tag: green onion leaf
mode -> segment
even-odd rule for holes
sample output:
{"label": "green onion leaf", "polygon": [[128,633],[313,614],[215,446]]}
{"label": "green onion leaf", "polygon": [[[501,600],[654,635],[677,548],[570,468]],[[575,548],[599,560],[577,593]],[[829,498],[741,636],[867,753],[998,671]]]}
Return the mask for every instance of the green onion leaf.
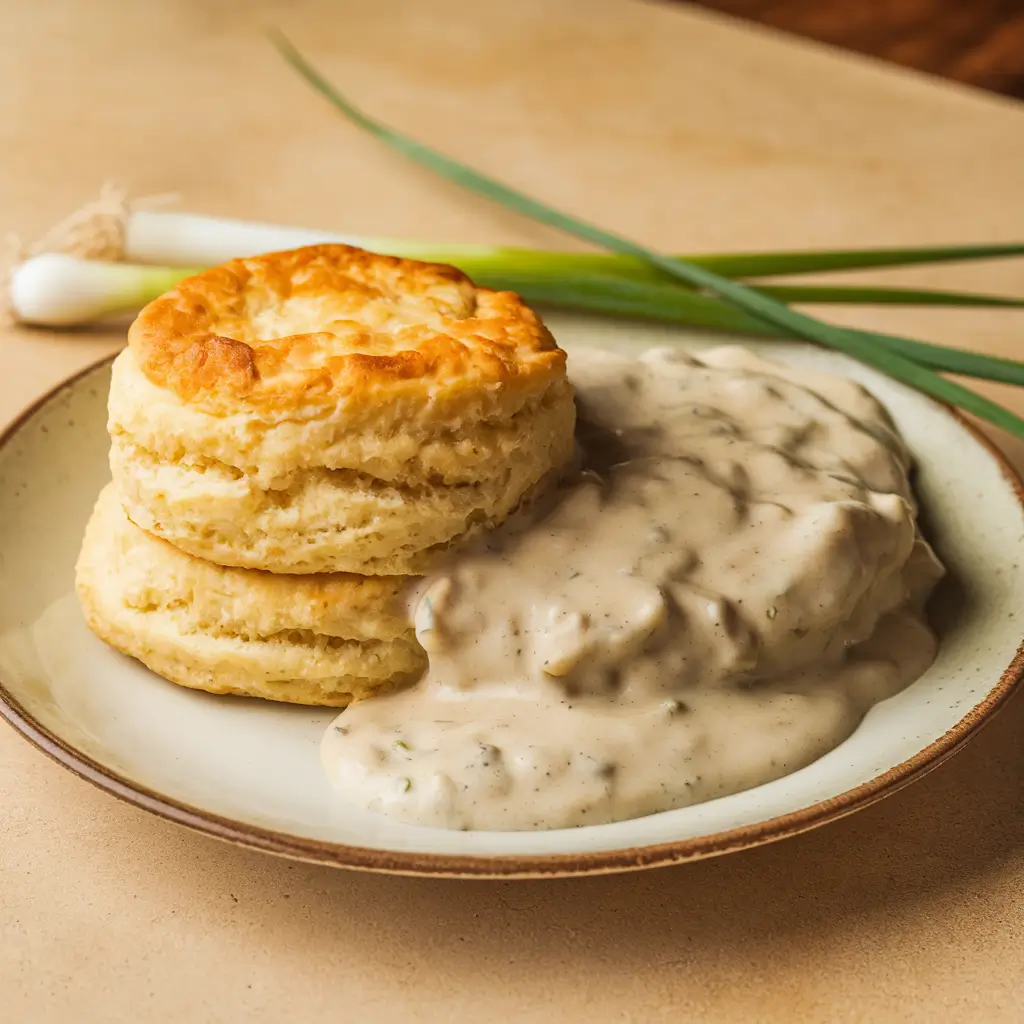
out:
{"label": "green onion leaf", "polygon": [[1024,243],[964,246],[948,246],[921,248],[888,248],[869,250],[781,252],[776,253],[707,255],[688,259],[725,277],[754,277],[779,276],[821,272],[893,267],[932,263],[1013,257],[1024,255]]}
{"label": "green onion leaf", "polygon": [[[635,274],[630,268],[605,260],[601,254],[577,254],[497,247],[485,256],[466,251],[464,246],[389,240],[388,248],[373,245],[376,240],[353,237],[355,243],[363,242],[365,248],[432,262],[448,263],[461,269],[478,283],[484,284],[512,273],[557,280],[573,276],[599,276],[664,285],[669,281],[664,274]],[[940,290],[878,286],[757,284],[756,290],[786,302],[959,306],[1024,308],[1024,298]],[[672,257],[702,265],[703,257]],[[590,260],[583,258],[591,255],[598,257]]]}
{"label": "green onion leaf", "polygon": [[[674,323],[706,329],[784,338],[793,336],[715,298],[670,285],[598,276],[579,276],[554,279],[507,272],[482,282],[491,287],[516,291],[528,302],[572,309]],[[936,370],[1024,386],[1024,363],[891,335],[847,329],[849,333],[861,335],[872,342]]]}
{"label": "green onion leaf", "polygon": [[[679,255],[675,257],[713,271],[724,277],[770,277],[825,272],[1020,256],[1024,254],[1023,244],[936,247],[932,248],[831,251],[807,251],[748,254]],[[511,263],[524,269],[541,270],[551,273],[607,274],[644,280],[665,281],[667,275],[634,256],[612,253],[588,253],[555,252],[516,247],[474,245],[454,243],[431,243],[381,238],[365,240],[367,249],[435,262],[448,262],[460,267],[471,266],[485,271],[490,267],[500,268]]]}
{"label": "green onion leaf", "polygon": [[940,400],[960,407],[1024,439],[1024,420],[961,385],[940,376],[932,370],[880,344],[872,333],[851,331],[808,317],[767,296],[693,263],[667,256],[589,223],[566,214],[470,168],[369,117],[346,99],[306,61],[282,34],[274,33],[271,38],[281,54],[305,80],[353,123],[410,158],[445,177],[516,212],[611,251],[641,259],[671,277],[709,291],[762,322],[793,335],[838,350]]}
{"label": "green onion leaf", "polygon": [[931,306],[1024,308],[1024,299],[1002,296],[952,291],[873,286],[789,285],[764,285],[758,284],[755,290],[784,302],[856,304],[881,304]]}

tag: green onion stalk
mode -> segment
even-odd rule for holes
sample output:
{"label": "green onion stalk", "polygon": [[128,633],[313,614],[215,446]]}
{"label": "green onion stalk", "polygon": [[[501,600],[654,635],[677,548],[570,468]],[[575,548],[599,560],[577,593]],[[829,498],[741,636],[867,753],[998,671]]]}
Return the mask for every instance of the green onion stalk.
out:
{"label": "green onion stalk", "polygon": [[[740,282],[694,260],[667,255],[571,215],[485,175],[380,122],[357,107],[308,62],[284,36],[275,32],[271,37],[279,52],[304,80],[350,122],[408,158],[442,176],[517,213],[564,232],[580,240],[644,266],[647,280],[632,283],[659,286],[658,277],[712,295],[734,312],[743,314],[769,333],[802,339],[842,352],[945,403],[961,408],[1024,439],[1024,420],[999,405],[936,372],[963,361],[969,354],[950,355],[955,350],[877,333],[840,327],[799,312],[772,294]],[[995,379],[1018,374],[1023,364],[978,355],[966,361]],[[595,291],[594,278],[577,277],[575,295]],[[647,315],[662,317],[667,309],[667,300],[659,307],[648,306]],[[608,276],[605,281],[618,280],[623,287],[631,282],[623,278]],[[642,293],[633,290],[628,300],[638,302]],[[623,304],[628,297],[620,290]]]}

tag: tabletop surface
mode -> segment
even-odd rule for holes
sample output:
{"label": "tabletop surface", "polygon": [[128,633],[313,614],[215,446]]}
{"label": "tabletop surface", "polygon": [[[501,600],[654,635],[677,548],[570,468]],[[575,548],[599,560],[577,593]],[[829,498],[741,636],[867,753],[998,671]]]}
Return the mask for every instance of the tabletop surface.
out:
{"label": "tabletop surface", "polygon": [[[0,226],[30,239],[113,179],[139,195],[178,192],[184,209],[384,235],[557,246],[567,242],[409,166],[340,121],[283,67],[260,33],[276,22],[370,109],[448,151],[594,221],[667,249],[693,251],[1017,240],[1024,236],[1024,112],[1015,102],[841,55],[681,6],[610,0],[463,0],[290,3],[9,1],[0,15]],[[912,787],[859,814],[791,841],[698,864],[627,876],[523,883],[437,881],[356,874],[286,862],[203,838],[123,805],[55,766],[5,726],[0,733],[0,1017],[13,1022],[548,1021],[1022,1021],[1024,1014],[1024,701],[1019,698],[960,755]],[[123,342],[118,334],[10,331],[1,336],[0,418],[7,420],[54,382]],[[1018,354],[1024,323],[1016,312],[901,310],[831,311],[841,320],[995,352]],[[884,280],[1021,293],[1021,261],[889,273]],[[1022,396],[993,385],[986,390],[1024,413]],[[1024,445],[996,438],[1024,466]]]}

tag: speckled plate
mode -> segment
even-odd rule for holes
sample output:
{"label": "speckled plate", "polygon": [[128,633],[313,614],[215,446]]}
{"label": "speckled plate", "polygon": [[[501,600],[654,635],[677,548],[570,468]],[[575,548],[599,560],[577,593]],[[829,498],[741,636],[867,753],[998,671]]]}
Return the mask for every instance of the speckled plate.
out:
{"label": "speckled plate", "polygon": [[[454,832],[407,826],[346,805],[329,789],[321,773],[317,746],[333,712],[202,694],[175,687],[106,647],[87,630],[73,593],[73,568],[81,535],[96,495],[108,478],[104,411],[110,364],[101,364],[58,387],[0,435],[0,711],[13,727],[65,767],[121,798],[176,822],[232,842],[323,864],[392,872],[465,876],[550,876],[626,870],[682,862],[781,839],[851,813],[908,784],[955,753],[1005,703],[1024,672],[1024,490],[1007,463],[978,433],[949,411],[859,365],[809,346],[781,343],[761,346],[774,359],[857,377],[891,409],[919,462],[918,488],[925,510],[927,531],[951,571],[932,607],[942,639],[938,660],[925,676],[897,696],[873,708],[853,736],[819,761],[779,781],[704,804],[610,825],[531,833]],[[699,347],[706,342],[677,330],[553,316],[548,320],[561,342],[636,349],[670,341]]]}

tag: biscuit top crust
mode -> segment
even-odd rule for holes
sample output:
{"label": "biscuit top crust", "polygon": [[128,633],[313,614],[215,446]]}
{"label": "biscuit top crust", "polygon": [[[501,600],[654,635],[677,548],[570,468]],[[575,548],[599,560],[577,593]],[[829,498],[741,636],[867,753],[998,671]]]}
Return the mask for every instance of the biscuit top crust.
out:
{"label": "biscuit top crust", "polygon": [[281,412],[342,402],[356,412],[359,405],[466,397],[480,412],[480,397],[505,390],[539,394],[565,376],[565,356],[537,315],[516,294],[477,287],[454,267],[381,255],[344,245],[324,244],[231,261],[187,279],[143,309],[129,331],[129,345],[143,373],[154,384],[214,413],[260,408]]}

